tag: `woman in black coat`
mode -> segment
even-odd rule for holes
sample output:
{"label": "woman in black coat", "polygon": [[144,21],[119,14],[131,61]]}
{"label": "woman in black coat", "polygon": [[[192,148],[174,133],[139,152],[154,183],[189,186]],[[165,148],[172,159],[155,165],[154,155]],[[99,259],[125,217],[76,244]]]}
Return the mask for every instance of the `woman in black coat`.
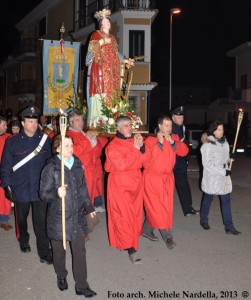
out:
{"label": "woman in black coat", "polygon": [[64,143],[64,171],[65,185],[61,187],[61,157],[60,157],[62,137],[59,135],[54,138],[53,145],[53,153],[55,154],[46,164],[41,174],[40,187],[40,198],[48,203],[47,222],[47,234],[51,241],[53,253],[53,262],[57,278],[58,288],[62,291],[68,289],[68,284],[66,278],[68,272],[65,267],[66,257],[66,252],[63,247],[62,234],[62,203],[61,198],[65,196],[65,212],[66,234],[66,240],[70,242],[73,264],[73,272],[75,283],[75,290],[77,295],[83,295],[87,297],[92,297],[97,294],[90,289],[87,280],[86,254],[85,243],[85,237],[88,233],[87,223],[86,221],[85,212],[90,213],[91,217],[96,214],[87,190],[86,182],[83,174],[83,167],[79,159],[73,155],[73,142],[71,137],[66,136]]}

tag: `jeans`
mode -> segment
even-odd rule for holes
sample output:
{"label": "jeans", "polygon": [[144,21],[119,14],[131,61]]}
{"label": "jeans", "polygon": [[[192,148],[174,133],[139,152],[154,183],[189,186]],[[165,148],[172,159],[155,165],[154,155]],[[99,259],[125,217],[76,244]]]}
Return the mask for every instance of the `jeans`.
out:
{"label": "jeans", "polygon": [[101,207],[103,202],[103,200],[102,196],[98,196],[94,198],[94,206],[97,207]]}
{"label": "jeans", "polygon": [[[232,217],[230,201],[230,194],[231,193],[223,195],[219,195],[220,199],[222,216],[224,225],[226,230],[232,229],[233,227]],[[204,194],[201,207],[200,215],[200,219],[201,223],[208,223],[208,217],[211,204],[215,195],[212,195],[204,193]]]}
{"label": "jeans", "polygon": [[5,223],[9,221],[9,216],[7,215],[2,215],[4,214],[0,215],[0,224],[1,224]]}

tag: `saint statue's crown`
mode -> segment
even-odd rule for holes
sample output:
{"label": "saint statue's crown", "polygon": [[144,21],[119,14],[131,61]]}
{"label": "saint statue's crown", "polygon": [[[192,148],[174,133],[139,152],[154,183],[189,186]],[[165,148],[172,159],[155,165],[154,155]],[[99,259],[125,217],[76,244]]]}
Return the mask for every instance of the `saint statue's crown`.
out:
{"label": "saint statue's crown", "polygon": [[95,12],[94,17],[99,21],[105,18],[110,18],[111,12],[111,10],[103,9],[104,10]]}

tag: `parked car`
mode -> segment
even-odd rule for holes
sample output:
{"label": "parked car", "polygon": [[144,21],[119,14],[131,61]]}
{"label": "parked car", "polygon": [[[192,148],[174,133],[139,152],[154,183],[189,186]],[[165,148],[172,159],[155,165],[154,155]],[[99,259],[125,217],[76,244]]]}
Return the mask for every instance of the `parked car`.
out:
{"label": "parked car", "polygon": [[188,129],[186,133],[186,141],[189,148],[189,154],[192,155],[197,155],[198,148],[201,142],[200,143],[201,136],[203,132],[203,130],[197,129]]}
{"label": "parked car", "polygon": [[[246,157],[250,157],[251,155],[251,144],[249,140],[243,137],[239,136],[236,143],[235,152],[238,155],[245,155]],[[234,138],[233,138],[228,141],[230,146],[230,153],[232,153],[234,144]]]}

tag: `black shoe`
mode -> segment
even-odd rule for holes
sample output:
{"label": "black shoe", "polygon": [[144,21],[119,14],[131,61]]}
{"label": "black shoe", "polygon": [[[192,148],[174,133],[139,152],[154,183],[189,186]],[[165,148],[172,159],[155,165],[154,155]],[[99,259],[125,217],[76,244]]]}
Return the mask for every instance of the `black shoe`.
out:
{"label": "black shoe", "polygon": [[40,257],[40,261],[41,263],[45,263],[49,265],[53,263],[53,259],[51,254],[48,255],[44,257]]}
{"label": "black shoe", "polygon": [[173,249],[177,244],[174,242],[172,238],[168,238],[166,241],[166,245],[169,250]]}
{"label": "black shoe", "polygon": [[233,227],[232,229],[227,229],[225,230],[226,234],[238,235],[242,233],[238,231]]}
{"label": "black shoe", "polygon": [[207,223],[200,222],[200,224],[204,230],[209,230],[210,228],[209,224]]}
{"label": "black shoe", "polygon": [[152,241],[158,241],[159,240],[157,236],[155,236],[153,232],[148,233],[144,232],[143,232],[142,236],[147,238]]}
{"label": "black shoe", "polygon": [[89,288],[90,287],[85,288],[91,293],[92,293],[93,296],[97,295],[97,293]]}
{"label": "black shoe", "polygon": [[92,290],[88,287],[85,288],[75,288],[76,295],[82,295],[88,298],[90,298],[98,294]]}
{"label": "black shoe", "polygon": [[31,252],[31,248],[30,248],[29,244],[25,245],[20,245],[20,248],[21,252],[26,253]]}
{"label": "black shoe", "polygon": [[191,208],[191,210],[183,215],[185,216],[196,215],[200,213],[200,211],[198,210],[193,209],[195,208]]}
{"label": "black shoe", "polygon": [[67,279],[64,277],[60,278],[58,278],[57,281],[57,283],[59,290],[63,291],[68,289],[68,286]]}

